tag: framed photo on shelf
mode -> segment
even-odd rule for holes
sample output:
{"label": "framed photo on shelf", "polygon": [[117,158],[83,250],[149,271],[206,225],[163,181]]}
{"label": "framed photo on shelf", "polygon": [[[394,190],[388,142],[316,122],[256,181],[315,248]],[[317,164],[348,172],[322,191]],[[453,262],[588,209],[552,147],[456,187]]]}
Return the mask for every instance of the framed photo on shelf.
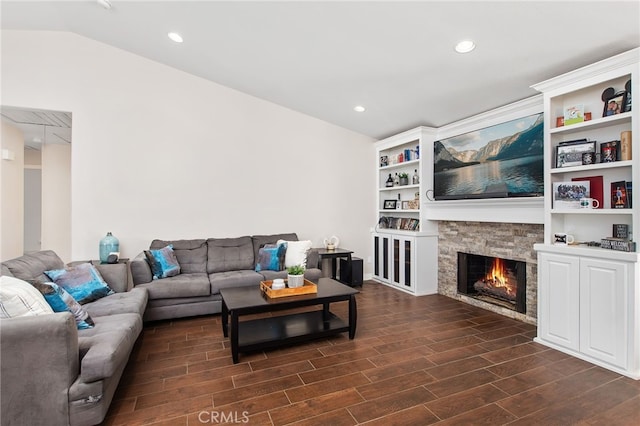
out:
{"label": "framed photo on shelf", "polygon": [[627,189],[626,181],[618,181],[616,182],[611,182],[611,208],[617,209],[622,208],[629,208],[629,203]]}
{"label": "framed photo on shelf", "polygon": [[556,167],[559,168],[583,165],[583,154],[588,153],[594,154],[596,149],[595,147],[596,141],[591,141],[581,140],[579,141],[573,141],[560,143],[556,150]]}
{"label": "framed photo on shelf", "polygon": [[590,197],[590,181],[586,180],[584,181],[554,182],[553,185],[553,209],[580,209],[580,198]]}
{"label": "framed photo on shelf", "polygon": [[584,121],[584,105],[574,105],[564,109],[564,125],[569,125],[578,123]]}
{"label": "framed photo on shelf", "polygon": [[601,160],[602,163],[618,161],[620,156],[620,150],[619,141],[615,140],[608,142],[603,142],[600,144]]}
{"label": "framed photo on shelf", "polygon": [[388,210],[395,210],[397,207],[397,200],[393,199],[391,200],[384,200],[383,209]]}
{"label": "framed photo on shelf", "polygon": [[403,210],[407,210],[411,209],[409,205],[409,201],[402,201],[401,206],[401,207]]}
{"label": "framed photo on shelf", "polygon": [[611,116],[625,112],[627,101],[627,91],[622,91],[620,92],[616,92],[608,98],[603,94],[604,107],[603,112],[603,117]]}
{"label": "framed photo on shelf", "polygon": [[384,155],[380,157],[380,167],[384,167],[389,165],[388,155]]}

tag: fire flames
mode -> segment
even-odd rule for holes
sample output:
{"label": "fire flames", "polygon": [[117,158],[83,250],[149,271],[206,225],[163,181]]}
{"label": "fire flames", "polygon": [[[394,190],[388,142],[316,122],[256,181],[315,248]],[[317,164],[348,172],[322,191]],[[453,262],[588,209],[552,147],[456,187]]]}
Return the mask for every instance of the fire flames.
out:
{"label": "fire flames", "polygon": [[499,258],[494,258],[492,266],[488,272],[483,282],[488,288],[497,290],[510,298],[515,298],[516,294],[516,290],[515,286],[508,278],[507,268],[506,267],[503,260]]}

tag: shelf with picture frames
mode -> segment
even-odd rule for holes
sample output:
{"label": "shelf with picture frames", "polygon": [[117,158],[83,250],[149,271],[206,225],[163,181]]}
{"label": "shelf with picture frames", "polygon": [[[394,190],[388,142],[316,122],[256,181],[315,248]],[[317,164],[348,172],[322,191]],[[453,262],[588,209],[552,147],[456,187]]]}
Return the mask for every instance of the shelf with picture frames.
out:
{"label": "shelf with picture frames", "polygon": [[[627,101],[640,100],[640,92],[636,83],[640,81],[640,49],[632,50],[532,86],[543,93],[545,117],[545,159],[544,242],[534,245],[538,259],[538,318],[536,342],[635,379],[640,379],[640,297],[640,258],[635,241],[640,229],[640,210],[633,194],[633,184],[640,184],[640,151],[631,149],[633,140],[640,137],[640,118],[637,105]],[[557,167],[559,146],[581,145],[581,140],[596,141],[594,154],[579,150],[563,149],[563,155],[569,154],[572,160]],[[565,111],[572,108],[579,110],[577,123],[567,123]],[[609,116],[606,108],[614,100],[615,113]],[[612,161],[598,163],[598,152],[601,160],[607,154]],[[599,205],[593,208],[592,198],[598,199]],[[577,162],[576,153],[582,155],[581,161]],[[587,182],[590,194],[585,195]],[[585,121],[579,121],[583,113]]]}

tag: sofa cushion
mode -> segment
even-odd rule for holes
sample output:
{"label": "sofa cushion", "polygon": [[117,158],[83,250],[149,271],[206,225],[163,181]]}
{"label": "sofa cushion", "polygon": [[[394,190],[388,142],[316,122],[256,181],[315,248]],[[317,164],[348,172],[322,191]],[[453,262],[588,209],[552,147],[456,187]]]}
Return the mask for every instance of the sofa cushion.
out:
{"label": "sofa cushion", "polygon": [[76,266],[61,269],[44,271],[45,273],[52,281],[61,286],[76,300],[81,304],[90,302],[114,293],[112,289],[109,287],[95,267],[89,263],[83,263]]}
{"label": "sofa cushion", "polygon": [[148,300],[148,294],[147,289],[135,287],[131,291],[120,293],[116,293],[84,305],[85,310],[94,318],[102,316],[106,316],[124,313],[134,313],[143,316]]}
{"label": "sofa cushion", "polygon": [[41,293],[54,312],[70,312],[74,317],[78,330],[83,329],[92,328],[94,324],[93,320],[86,310],[67,292],[61,287],[54,283],[48,282],[42,282],[38,280],[32,280],[30,283]]}
{"label": "sofa cushion", "polygon": [[43,281],[49,281],[49,279],[44,273],[45,270],[60,269],[65,267],[64,263],[54,251],[49,250],[39,251],[40,252],[26,254],[17,258],[3,262],[3,266],[9,269],[12,275],[23,280],[39,279]]}
{"label": "sofa cushion", "polygon": [[277,244],[278,240],[295,241],[299,240],[296,233],[280,233],[282,234],[260,235],[255,235],[251,237],[252,239],[254,253],[254,257],[257,261],[258,257],[259,249],[267,244]]}
{"label": "sofa cushion", "polygon": [[155,280],[149,283],[141,284],[137,285],[136,288],[143,288],[147,290],[149,299],[176,298],[183,297],[206,296],[210,294],[210,285],[207,274],[201,273],[193,273],[189,274],[182,274],[160,280]]}
{"label": "sofa cushion", "polygon": [[253,285],[259,288],[260,283],[263,279],[262,275],[252,270],[239,270],[235,271],[232,271],[213,273],[208,276],[211,283],[211,294],[218,294],[220,289],[223,288],[238,286],[249,286]]}
{"label": "sofa cushion", "polygon": [[39,291],[26,281],[13,277],[4,275],[0,277],[0,318],[12,318],[26,316],[32,316],[48,314],[52,314],[54,311]]}
{"label": "sofa cushion", "polygon": [[265,244],[265,246],[259,249],[255,270],[256,272],[267,271],[280,271],[284,269],[284,263],[287,245],[285,242],[280,244]]}
{"label": "sofa cushion", "polygon": [[178,275],[181,271],[180,265],[173,250],[173,245],[170,244],[160,249],[152,249],[143,251],[151,267],[154,278],[161,279]]}
{"label": "sofa cushion", "polygon": [[255,269],[254,258],[255,260],[252,239],[248,236],[236,238],[213,238],[207,240],[208,252],[207,272],[210,274],[220,272],[244,270],[251,270]]}
{"label": "sofa cushion", "polygon": [[94,328],[78,331],[78,340],[81,362],[80,377],[85,382],[91,382],[110,377],[126,362],[136,340],[142,329],[142,318],[137,314],[126,313],[94,318],[95,324]]}
{"label": "sofa cushion", "polygon": [[175,240],[159,240],[155,239],[150,245],[150,249],[160,249],[169,245],[173,245],[173,250],[181,269],[181,273],[205,273],[207,266],[207,245],[205,239]]}

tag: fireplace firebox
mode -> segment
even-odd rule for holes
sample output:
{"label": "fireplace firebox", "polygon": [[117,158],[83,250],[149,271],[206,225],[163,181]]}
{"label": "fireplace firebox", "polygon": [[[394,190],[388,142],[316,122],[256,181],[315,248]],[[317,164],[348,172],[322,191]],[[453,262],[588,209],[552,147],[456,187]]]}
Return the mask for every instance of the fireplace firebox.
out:
{"label": "fireplace firebox", "polygon": [[526,262],[512,260],[480,255],[458,252],[458,293],[513,310],[520,313],[526,314]]}

